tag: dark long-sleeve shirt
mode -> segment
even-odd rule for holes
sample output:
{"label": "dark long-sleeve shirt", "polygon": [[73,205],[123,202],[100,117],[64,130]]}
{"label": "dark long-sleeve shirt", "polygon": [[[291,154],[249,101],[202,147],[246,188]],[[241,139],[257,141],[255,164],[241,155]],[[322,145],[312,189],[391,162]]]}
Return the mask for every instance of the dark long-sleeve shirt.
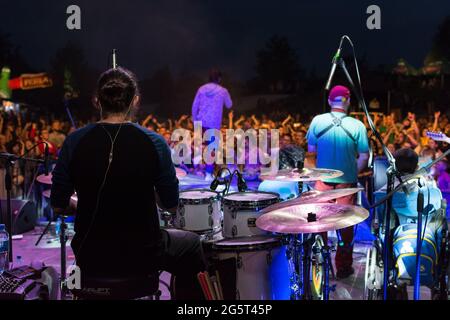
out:
{"label": "dark long-sleeve shirt", "polygon": [[[157,192],[163,205],[168,208],[178,206],[178,182],[172,161],[169,147],[162,137],[135,124],[127,123],[123,125],[114,146],[113,160],[102,191],[99,195],[99,190],[106,172],[112,142],[105,129],[114,137],[120,124],[108,124],[91,124],[70,134],[63,144],[57,164],[53,172],[51,200],[52,207],[63,208],[68,206],[72,194],[75,190],[79,199],[75,221],[75,236],[71,244],[81,270],[93,275],[143,273],[147,272],[156,265],[160,247],[160,228],[154,192]],[[95,214],[97,199],[100,203]]]}

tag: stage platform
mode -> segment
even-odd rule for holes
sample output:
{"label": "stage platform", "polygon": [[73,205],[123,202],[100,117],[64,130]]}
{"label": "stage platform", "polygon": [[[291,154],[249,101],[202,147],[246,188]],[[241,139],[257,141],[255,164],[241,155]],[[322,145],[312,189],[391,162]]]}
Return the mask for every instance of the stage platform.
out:
{"label": "stage platform", "polygon": [[[57,238],[54,234],[54,228],[51,228],[49,233],[43,237],[41,242],[37,247],[35,244],[45,226],[37,226],[34,231],[27,232],[22,239],[13,240],[14,252],[14,257],[21,256],[23,264],[28,264],[34,261],[42,261],[45,265],[53,267],[59,272],[60,268],[60,255],[59,242]],[[354,264],[355,274],[348,278],[340,281],[332,281],[332,284],[336,284],[336,291],[330,294],[331,300],[359,300],[363,299],[365,263],[366,259],[366,250],[370,245],[370,241],[360,241],[355,242],[354,257]],[[162,292],[161,300],[166,300],[170,299],[170,293],[163,283],[159,284]],[[74,263],[74,256],[69,244],[67,247],[67,265]],[[426,300],[431,298],[430,290],[425,287],[422,288],[421,299]],[[169,273],[163,273],[160,279],[161,282],[169,283],[170,277]],[[357,234],[357,238],[361,238],[361,232],[365,232],[363,228],[358,228]],[[412,299],[413,288],[409,286],[408,291],[410,299]]]}

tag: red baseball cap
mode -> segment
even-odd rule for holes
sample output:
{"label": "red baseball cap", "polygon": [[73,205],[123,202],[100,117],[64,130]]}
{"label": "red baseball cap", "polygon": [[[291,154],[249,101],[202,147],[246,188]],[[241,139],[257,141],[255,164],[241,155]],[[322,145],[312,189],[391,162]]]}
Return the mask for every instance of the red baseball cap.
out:
{"label": "red baseball cap", "polygon": [[[329,97],[329,101],[338,102],[343,102],[349,99],[350,97],[350,91],[347,87],[339,85],[336,86],[335,86],[330,90]],[[341,99],[344,98],[346,99]]]}

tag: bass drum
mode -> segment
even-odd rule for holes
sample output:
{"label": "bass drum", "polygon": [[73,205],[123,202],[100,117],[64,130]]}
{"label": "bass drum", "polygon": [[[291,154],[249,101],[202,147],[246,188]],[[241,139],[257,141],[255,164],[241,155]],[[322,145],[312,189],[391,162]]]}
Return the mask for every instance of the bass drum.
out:
{"label": "bass drum", "polygon": [[288,261],[286,257],[286,248],[282,244],[280,238],[265,236],[253,236],[255,237],[240,239],[225,239],[214,243],[212,247],[217,269],[220,270],[222,285],[224,292],[224,299],[229,300],[288,300],[290,297],[290,289]]}

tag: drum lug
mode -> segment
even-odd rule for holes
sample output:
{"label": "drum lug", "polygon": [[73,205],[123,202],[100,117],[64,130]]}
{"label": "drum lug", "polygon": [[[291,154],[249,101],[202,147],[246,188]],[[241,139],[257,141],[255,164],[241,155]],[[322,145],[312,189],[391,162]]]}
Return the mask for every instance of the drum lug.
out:
{"label": "drum lug", "polygon": [[235,225],[233,225],[232,230],[232,236],[235,237],[236,237],[238,233],[237,228],[237,226]]}
{"label": "drum lug", "polygon": [[272,258],[271,251],[269,251],[266,257],[267,264],[270,265],[272,261]]}
{"label": "drum lug", "polygon": [[180,216],[184,216],[185,211],[184,206],[185,205],[180,205],[178,211],[180,215]]}
{"label": "drum lug", "polygon": [[231,210],[231,215],[232,219],[236,219],[237,215],[237,208],[235,207],[229,207],[230,212]]}
{"label": "drum lug", "polygon": [[209,222],[209,226],[212,227],[214,222],[212,216],[209,216],[208,220]]}
{"label": "drum lug", "polygon": [[213,211],[213,208],[211,202],[208,206],[208,211],[209,215],[212,215]]}
{"label": "drum lug", "polygon": [[185,220],[183,216],[181,219],[180,217],[180,228],[184,228],[185,226]]}
{"label": "drum lug", "polygon": [[236,265],[238,269],[242,268],[242,257],[238,256],[236,261]]}

